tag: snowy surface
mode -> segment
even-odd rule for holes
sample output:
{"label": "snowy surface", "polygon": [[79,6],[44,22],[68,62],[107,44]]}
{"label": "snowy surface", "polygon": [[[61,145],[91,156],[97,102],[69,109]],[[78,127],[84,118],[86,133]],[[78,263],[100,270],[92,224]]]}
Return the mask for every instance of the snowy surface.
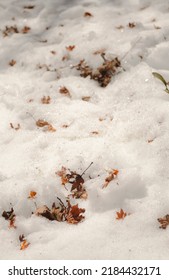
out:
{"label": "snowy surface", "polygon": [[[169,0],[130,0],[126,1],[94,0],[51,0],[47,1],[37,0],[0,0],[0,9],[0,150],[0,212],[9,211],[13,206],[16,215],[15,228],[9,228],[9,222],[0,215],[0,259],[169,259],[169,231],[161,229],[157,219],[169,213],[169,97],[164,90],[164,85],[152,75],[153,70],[160,73],[169,81]],[[70,186],[64,187],[61,183],[61,178],[56,174],[63,166],[81,174],[92,161],[94,163],[83,176],[88,196],[87,200],[70,198],[72,205],[78,204],[80,208],[85,208],[85,219],[77,224],[53,221],[33,214],[37,207],[46,205],[50,208],[53,202],[58,203],[57,196],[65,203],[67,197],[70,193]],[[83,59],[92,67],[96,68],[103,63],[102,55],[93,53],[103,49],[110,60],[117,56],[121,60],[122,68],[118,74],[113,76],[109,85],[104,88],[100,87],[97,81],[81,77],[79,71],[71,67]],[[44,127],[37,127],[36,121],[40,119],[48,122],[57,130],[54,132],[47,131]],[[103,188],[106,177],[113,168],[119,171],[116,178]],[[19,236],[23,234],[30,245],[24,251],[20,250]],[[19,33],[11,32],[4,37],[5,26],[17,26]],[[116,220],[116,214],[121,209],[130,214],[122,220]],[[60,87],[66,87],[70,93],[70,97],[60,93]],[[31,190],[37,192],[36,199],[27,199]],[[40,101],[45,96],[50,96],[50,104],[44,104]],[[21,32],[25,26],[30,27],[27,33]],[[65,48],[70,46],[75,46],[72,51]],[[33,9],[23,8],[33,4]],[[85,96],[90,97],[88,101],[83,100]],[[83,16],[87,12],[93,16]],[[14,65],[10,65],[13,59]]]}

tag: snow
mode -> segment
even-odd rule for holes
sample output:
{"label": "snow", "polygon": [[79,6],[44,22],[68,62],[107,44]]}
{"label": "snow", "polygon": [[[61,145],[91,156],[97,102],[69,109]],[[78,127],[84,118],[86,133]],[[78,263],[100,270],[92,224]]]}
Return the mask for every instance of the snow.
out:
{"label": "snow", "polygon": [[[0,212],[9,211],[13,206],[16,215],[15,228],[9,228],[9,222],[0,215],[0,259],[169,259],[168,240],[168,229],[160,229],[157,219],[168,214],[169,182],[169,148],[168,144],[169,116],[168,104],[169,98],[162,83],[152,76],[153,70],[160,73],[169,81],[169,59],[168,52],[169,30],[169,5],[167,0],[131,0],[125,1],[78,0],[67,1],[51,0],[47,1],[33,0],[7,0],[0,2],[0,55],[1,59],[0,70],[0,155]],[[80,174],[92,163],[93,163],[83,176],[88,196],[87,200],[71,198],[71,203],[85,209],[85,219],[76,225],[65,222],[51,221],[43,217],[32,214],[39,207],[45,205],[51,208],[53,202],[58,203],[57,196],[65,203],[70,191],[70,184],[61,185],[61,178],[56,174],[63,166]],[[80,72],[73,67],[83,59],[93,68],[99,67],[103,62],[101,55],[92,53],[105,49],[106,59],[110,60],[116,57],[120,59],[122,67],[105,88],[100,87],[99,83],[89,78],[80,77]],[[109,183],[107,187],[103,188],[105,179],[113,168],[119,171],[117,177]],[[44,127],[37,127],[36,123],[38,119],[48,121],[57,131],[51,132]],[[23,234],[30,245],[24,251],[20,250],[19,236]],[[19,33],[10,33],[4,37],[5,26],[17,26]],[[116,214],[122,208],[128,215],[122,220],[116,220]],[[59,92],[61,87],[66,87],[72,96],[65,96]],[[36,199],[27,199],[31,190],[37,192]],[[50,95],[50,104],[42,104],[41,99]],[[32,28],[26,33],[21,33],[25,26]],[[76,46],[72,51],[66,50],[70,46]],[[17,62],[12,66],[8,65],[12,60]],[[90,12],[92,16],[84,16],[85,12]],[[32,10],[23,7],[33,5]],[[129,23],[134,23],[135,27],[129,27]],[[81,98],[90,97],[87,102]],[[15,129],[19,123],[21,129]]]}

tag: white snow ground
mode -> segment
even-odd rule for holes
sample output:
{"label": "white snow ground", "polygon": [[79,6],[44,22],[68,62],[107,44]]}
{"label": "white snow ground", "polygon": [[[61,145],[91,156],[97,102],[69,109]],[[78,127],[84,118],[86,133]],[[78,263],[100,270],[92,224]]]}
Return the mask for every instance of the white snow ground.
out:
{"label": "white snow ground", "polygon": [[[129,0],[125,1],[95,0],[51,0],[47,1],[37,0],[0,0],[0,158],[0,212],[9,211],[13,206],[16,215],[15,228],[9,228],[9,222],[0,215],[0,259],[169,259],[169,229],[160,229],[157,219],[169,213],[169,98],[162,83],[153,77],[152,71],[158,71],[169,81],[169,0]],[[60,176],[54,174],[64,166],[80,174],[92,161],[94,162],[84,176],[84,185],[88,193],[88,199],[71,199],[71,203],[85,209],[85,219],[77,225],[48,220],[43,217],[32,215],[35,210],[34,200],[27,199],[31,189],[37,192],[35,201],[38,207],[45,205],[49,207],[60,198],[65,202],[67,196],[70,192],[69,184],[66,189],[61,184]],[[96,81],[81,77],[79,71],[71,67],[83,59],[92,67],[96,68],[103,63],[102,56],[92,54],[101,49],[105,49],[107,59],[119,58],[125,70],[114,76],[108,86],[102,89]],[[36,121],[40,119],[46,120],[56,128],[56,132],[49,132],[42,128],[36,126]],[[110,169],[119,169],[117,178],[111,181],[106,189],[102,187]],[[24,251],[20,250],[19,235],[23,234],[30,244]],[[4,36],[5,26],[17,26],[19,33],[9,32],[8,36]],[[124,220],[116,220],[116,213],[122,209],[129,214]],[[70,91],[71,97],[65,96],[58,91],[64,86]],[[42,104],[41,100],[42,96],[50,96],[51,100],[50,104]],[[21,33],[25,25],[31,28],[27,33]],[[66,50],[67,46],[76,46],[72,51]],[[87,96],[91,97],[87,102],[81,99]],[[134,23],[134,28],[129,27],[129,23]],[[23,7],[34,5],[32,9]],[[83,16],[87,12],[93,16]],[[14,66],[8,65],[13,60]],[[21,129],[16,129],[19,123]],[[44,65],[49,67],[49,72]]]}

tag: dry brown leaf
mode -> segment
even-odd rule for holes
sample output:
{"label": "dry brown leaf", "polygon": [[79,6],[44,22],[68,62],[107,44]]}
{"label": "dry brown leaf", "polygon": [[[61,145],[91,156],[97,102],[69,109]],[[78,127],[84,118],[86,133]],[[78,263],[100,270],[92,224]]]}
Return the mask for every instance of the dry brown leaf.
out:
{"label": "dry brown leaf", "polygon": [[15,126],[11,123],[10,122],[10,127],[15,130],[17,131],[18,130],[21,128],[20,124],[16,124],[18,125],[14,127]]}
{"label": "dry brown leaf", "polygon": [[15,220],[16,214],[15,216],[14,210],[12,207],[10,211],[3,211],[2,216],[2,217],[6,218],[4,219],[9,221],[9,228],[16,228],[15,224]]}
{"label": "dry brown leaf", "polygon": [[44,104],[50,104],[51,100],[50,96],[43,96],[41,99],[41,103]]}
{"label": "dry brown leaf", "polygon": [[20,246],[20,250],[24,250],[31,244],[29,243],[28,242],[25,238],[23,234],[19,236]]}
{"label": "dry brown leaf", "polygon": [[69,179],[67,177],[67,170],[63,165],[61,169],[61,170],[56,172],[56,173],[60,178],[61,176],[61,182],[63,186],[64,184],[64,187],[67,182],[68,184]]}
{"label": "dry brown leaf", "polygon": [[47,131],[52,132],[56,132],[56,130],[50,123],[47,128]]}
{"label": "dry brown leaf", "polygon": [[17,227],[15,225],[15,216],[13,219],[9,220],[9,228],[13,228],[16,229]]}
{"label": "dry brown leaf", "polygon": [[106,49],[104,48],[102,48],[93,52],[94,55],[100,55],[104,53],[105,53]]}
{"label": "dry brown leaf", "polygon": [[40,118],[37,122],[36,120],[36,124],[38,127],[42,127],[47,126],[50,124],[48,122],[41,119]]}
{"label": "dry brown leaf", "polygon": [[64,86],[62,87],[60,87],[59,92],[64,95],[68,97],[71,97],[71,95],[68,89]]}
{"label": "dry brown leaf", "polygon": [[137,24],[133,22],[129,22],[128,27],[130,28],[134,28],[136,25]]}
{"label": "dry brown leaf", "polygon": [[169,214],[165,215],[163,218],[159,218],[157,219],[158,221],[161,225],[160,227],[159,225],[159,228],[166,229],[169,224]]}
{"label": "dry brown leaf", "polygon": [[56,55],[56,51],[53,50],[49,52],[51,52],[51,54]]}
{"label": "dry brown leaf", "polygon": [[89,12],[85,12],[84,15],[84,17],[93,17],[93,15]]}
{"label": "dry brown leaf", "polygon": [[66,217],[66,221],[71,224],[76,224],[80,222],[85,218],[85,217],[81,214],[85,212],[85,209],[83,208],[79,208],[78,205],[79,204],[77,204],[73,206],[71,205],[69,201],[68,202],[68,213]]}
{"label": "dry brown leaf", "polygon": [[91,133],[94,135],[98,135],[100,133],[97,131],[92,131]]}
{"label": "dry brown leaf", "polygon": [[16,63],[16,61],[12,59],[9,63],[10,66],[14,66]]}
{"label": "dry brown leaf", "polygon": [[15,33],[19,33],[19,31],[16,25],[12,26],[6,26],[4,30],[2,32],[4,37],[6,37],[10,35],[11,34]]}
{"label": "dry brown leaf", "polygon": [[24,6],[24,9],[32,9],[36,6],[34,5],[28,5]]}
{"label": "dry brown leaf", "polygon": [[38,192],[32,191],[30,191],[28,198],[29,199],[34,199],[37,193]]}
{"label": "dry brown leaf", "polygon": [[82,100],[88,102],[91,98],[91,96],[86,96],[82,97]]}
{"label": "dry brown leaf", "polygon": [[73,51],[75,47],[75,45],[70,45],[66,47],[66,50],[71,51]]}
{"label": "dry brown leaf", "polygon": [[124,219],[127,215],[126,211],[125,213],[123,209],[120,209],[120,212],[116,212],[116,216],[117,214],[116,218],[117,220]]}
{"label": "dry brown leaf", "polygon": [[103,188],[107,187],[110,182],[116,178],[119,172],[118,170],[114,169],[111,171],[110,170],[108,177],[106,177],[104,184],[102,188]]}
{"label": "dry brown leaf", "polygon": [[31,29],[29,26],[24,26],[21,31],[24,35],[25,34],[28,33]]}

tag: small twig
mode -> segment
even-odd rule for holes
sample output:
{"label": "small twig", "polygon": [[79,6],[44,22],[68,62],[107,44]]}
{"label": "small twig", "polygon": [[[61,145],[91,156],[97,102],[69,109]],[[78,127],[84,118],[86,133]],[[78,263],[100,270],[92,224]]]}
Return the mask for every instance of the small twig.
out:
{"label": "small twig", "polygon": [[90,164],[83,172],[80,176],[82,177],[85,173],[90,167],[93,163],[92,161]]}

